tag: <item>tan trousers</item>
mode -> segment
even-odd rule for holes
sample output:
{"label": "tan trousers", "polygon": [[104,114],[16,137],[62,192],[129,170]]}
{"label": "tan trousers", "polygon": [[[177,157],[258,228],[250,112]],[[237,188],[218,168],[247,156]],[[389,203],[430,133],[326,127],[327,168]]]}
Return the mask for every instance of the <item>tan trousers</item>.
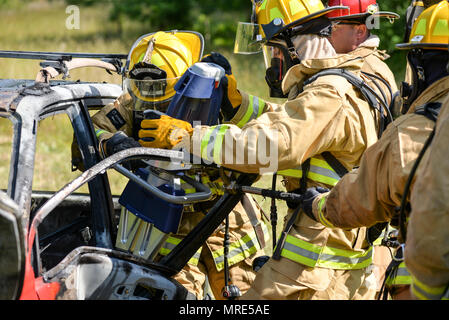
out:
{"label": "tan trousers", "polygon": [[376,293],[376,279],[371,266],[365,269],[355,270],[338,270],[319,268],[310,268],[284,258],[282,258],[278,261],[271,259],[261,268],[257,274],[252,286],[239,300],[374,300]]}
{"label": "tan trousers", "polygon": [[[212,255],[207,245],[203,245],[201,254],[198,265],[194,266],[190,264],[186,265],[181,272],[174,276],[174,278],[191,292],[195,294],[198,299],[203,299],[205,294],[204,290],[205,288],[206,280],[208,280],[212,292],[216,300],[224,300],[221,293],[224,286],[224,270],[218,272],[216,268]],[[229,268],[229,272],[232,284],[237,286],[243,294],[249,289],[256,275],[252,268],[252,263],[255,258],[264,254],[263,248],[248,258],[238,263],[233,265]]]}
{"label": "tan trousers", "polygon": [[392,260],[392,256],[388,247],[382,246],[374,246],[373,267],[374,267],[373,271],[376,277],[377,281],[377,292],[379,293],[383,283],[385,279],[385,272],[389,265]]}

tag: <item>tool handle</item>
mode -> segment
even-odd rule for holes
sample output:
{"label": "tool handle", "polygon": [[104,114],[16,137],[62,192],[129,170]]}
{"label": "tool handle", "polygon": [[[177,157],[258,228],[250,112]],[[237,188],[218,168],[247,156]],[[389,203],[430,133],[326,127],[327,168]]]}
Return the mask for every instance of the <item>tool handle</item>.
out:
{"label": "tool handle", "polygon": [[160,119],[162,115],[167,115],[161,111],[150,109],[143,111],[144,117],[144,119]]}

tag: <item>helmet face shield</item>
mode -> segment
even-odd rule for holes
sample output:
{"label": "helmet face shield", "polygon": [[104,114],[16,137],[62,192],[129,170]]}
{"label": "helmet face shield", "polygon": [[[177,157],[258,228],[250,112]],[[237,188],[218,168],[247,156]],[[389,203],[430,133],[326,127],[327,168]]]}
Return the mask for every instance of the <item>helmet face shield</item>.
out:
{"label": "helmet face shield", "polygon": [[241,54],[254,54],[262,52],[262,36],[259,31],[261,26],[257,24],[243,22],[239,22],[238,24],[235,41],[234,49],[234,53]]}
{"label": "helmet face shield", "polygon": [[134,101],[134,111],[144,111],[148,109],[153,109],[165,112],[160,107],[171,99],[166,99],[167,91],[174,90],[174,86],[181,77],[176,77],[178,78],[149,80],[141,80],[128,78],[124,78],[123,83],[123,91],[129,93],[132,97]]}

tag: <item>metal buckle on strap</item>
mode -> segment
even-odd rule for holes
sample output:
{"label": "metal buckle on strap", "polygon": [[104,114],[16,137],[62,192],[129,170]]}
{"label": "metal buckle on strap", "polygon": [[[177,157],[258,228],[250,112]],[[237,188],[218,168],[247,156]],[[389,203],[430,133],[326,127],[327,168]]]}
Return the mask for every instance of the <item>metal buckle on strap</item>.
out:
{"label": "metal buckle on strap", "polygon": [[401,262],[404,261],[404,257],[405,243],[402,243],[396,250],[395,254],[392,258],[393,260],[397,262]]}

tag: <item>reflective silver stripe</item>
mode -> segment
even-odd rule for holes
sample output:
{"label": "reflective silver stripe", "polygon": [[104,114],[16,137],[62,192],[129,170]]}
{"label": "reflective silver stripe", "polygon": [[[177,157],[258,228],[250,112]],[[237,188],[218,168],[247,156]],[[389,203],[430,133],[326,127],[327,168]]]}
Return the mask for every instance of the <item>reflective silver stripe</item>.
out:
{"label": "reflective silver stripe", "polygon": [[352,265],[355,265],[363,262],[367,260],[372,258],[372,256],[368,255],[356,258],[352,258],[341,256],[332,255],[326,254],[321,254],[319,258],[319,260],[330,262]]}
{"label": "reflective silver stripe", "polygon": [[417,297],[422,300],[439,300],[444,298],[444,297],[447,293],[448,287],[431,287],[421,282],[411,274],[412,282],[411,286],[413,294]]}
{"label": "reflective silver stripe", "polygon": [[214,162],[218,164],[221,164],[222,147],[225,134],[229,127],[228,125],[217,125],[207,129],[201,141],[201,157],[206,160]]}
{"label": "reflective silver stripe", "polygon": [[[325,176],[334,179],[339,180],[340,178],[336,172],[330,169],[324,168],[318,166],[312,165],[310,165],[310,172]],[[299,168],[291,169],[289,170],[296,170],[299,172],[301,172],[300,176],[302,176],[302,171],[301,167],[297,167]]]}
{"label": "reflective silver stripe", "polygon": [[[256,233],[253,231],[238,240],[230,244],[230,250],[228,254],[228,265],[231,266],[244,260],[251,255],[257,252],[261,248],[257,239]],[[212,252],[212,255],[218,272],[224,268],[224,249],[223,247],[219,249]]]}
{"label": "reflective silver stripe", "polygon": [[168,249],[166,250],[172,251],[176,246],[177,245],[172,243],[166,242],[165,242],[163,246],[163,248]]}
{"label": "reflective silver stripe", "polygon": [[[170,252],[175,248],[177,244],[171,243],[166,241],[162,247],[161,251],[159,253],[162,255],[166,255]],[[201,247],[192,257],[191,259],[194,259],[199,260],[201,252]]]}
{"label": "reflective silver stripe", "polygon": [[310,171],[325,176],[338,180],[341,178],[339,176],[335,171],[328,169],[312,165],[310,167]]}
{"label": "reflective silver stripe", "polygon": [[412,283],[412,288],[414,295],[423,300],[439,300],[443,297],[442,296],[441,294],[433,294],[427,291],[426,291],[422,288],[414,283]]}
{"label": "reflective silver stripe", "polygon": [[449,300],[449,286],[448,284],[448,288],[442,298],[442,300]]}
{"label": "reflective silver stripe", "polygon": [[[242,254],[245,258],[244,253],[245,251],[249,251],[251,248],[255,247],[257,248],[255,243],[252,239],[248,242],[243,244],[243,245],[236,248],[230,251],[228,255],[228,260],[232,261],[233,258]],[[224,262],[224,255],[221,255],[216,257],[215,256],[214,260],[217,265],[223,264]]]}
{"label": "reflective silver stripe", "polygon": [[256,119],[258,117],[260,109],[259,111],[260,104],[258,103],[260,102],[259,98],[254,96],[253,99],[253,111],[250,118],[250,122],[252,119]]}
{"label": "reflective silver stripe", "polygon": [[292,244],[288,242],[285,242],[283,249],[283,250],[287,250],[295,253],[303,257],[316,261],[318,260],[320,256],[319,254],[297,246]]}
{"label": "reflective silver stripe", "polygon": [[237,126],[241,128],[249,122],[254,119],[258,118],[262,113],[265,107],[265,101],[261,99],[256,96],[248,95],[249,103],[248,101],[248,106],[245,114],[237,124]]}
{"label": "reflective silver stripe", "polygon": [[[311,158],[310,164],[310,168],[308,174],[308,178],[314,181],[322,183],[333,186],[337,183],[340,179],[339,175],[333,170],[325,160],[315,158]],[[302,178],[302,171],[301,166],[293,169],[282,170],[278,172],[280,175],[293,177],[298,178]]]}
{"label": "reflective silver stripe", "polygon": [[213,156],[214,156],[213,152],[218,133],[220,130],[220,126],[216,126],[211,133],[209,137],[206,149],[206,153],[205,155],[207,160],[213,161],[214,160]]}
{"label": "reflective silver stripe", "polygon": [[281,253],[282,256],[298,263],[312,267],[319,266],[317,267],[347,270],[358,269],[362,269],[368,266],[372,263],[373,247],[361,252],[350,250],[333,248],[326,246],[320,246],[288,235]]}

